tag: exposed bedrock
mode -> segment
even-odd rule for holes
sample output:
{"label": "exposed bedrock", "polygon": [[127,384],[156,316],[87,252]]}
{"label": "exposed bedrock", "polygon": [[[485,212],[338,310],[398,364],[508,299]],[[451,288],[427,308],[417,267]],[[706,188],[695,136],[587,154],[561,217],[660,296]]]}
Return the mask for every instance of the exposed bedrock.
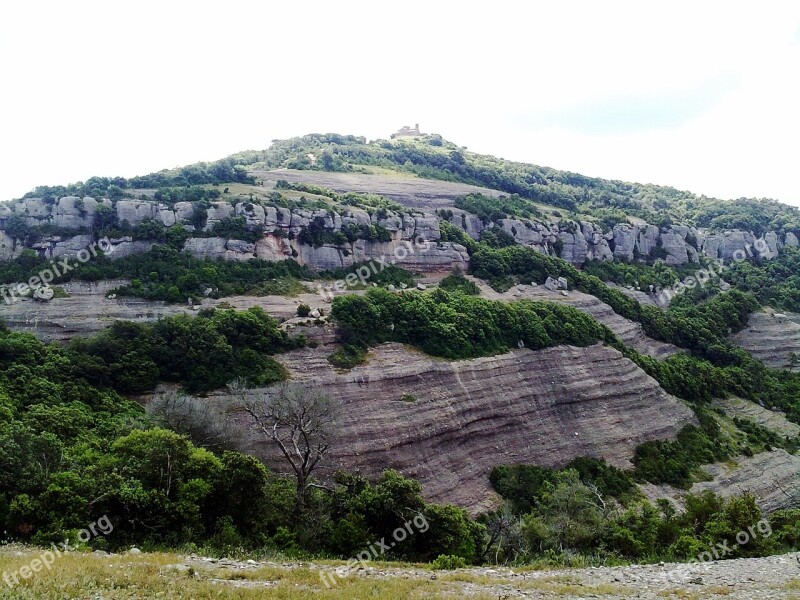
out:
{"label": "exposed bedrock", "polygon": [[[115,288],[128,284],[125,280],[110,280],[95,283],[91,282],[74,281],[61,285],[70,296],[45,302],[40,302],[27,298],[8,304],[0,298],[0,322],[4,322],[13,330],[32,334],[45,341],[65,342],[76,336],[87,336],[97,333],[117,320],[141,322],[150,322],[162,317],[180,314],[195,314],[199,307],[186,304],[170,304],[133,297],[108,298]],[[296,315],[297,304],[305,303],[315,308],[328,307],[319,294],[308,292],[292,298],[280,296],[230,296],[219,299],[207,298],[203,299],[203,307],[215,307],[223,303],[238,310],[245,310],[254,306],[260,307],[273,316],[283,319],[288,319]]]}
{"label": "exposed bedrock", "polygon": [[800,361],[800,325],[791,319],[798,317],[789,313],[757,312],[750,315],[747,327],[730,337],[731,342],[746,350],[752,355],[770,368],[786,369],[791,367],[796,369],[800,364],[797,360],[793,363],[791,357],[794,353]]}
{"label": "exposed bedrock", "polygon": [[480,287],[482,297],[509,302],[521,300],[549,301],[569,305],[591,316],[596,320],[606,326],[622,341],[639,352],[656,358],[663,359],[679,351],[679,347],[655,340],[647,336],[639,323],[629,320],[614,312],[611,307],[594,296],[576,291],[552,291],[541,285],[518,285],[503,293],[496,292],[482,281],[471,278]]}
{"label": "exposed bedrock", "polygon": [[[784,245],[797,246],[798,240],[792,233],[780,234],[771,231],[759,240],[750,232],[735,230],[712,233],[685,226],[673,225],[660,228],[649,224],[619,223],[606,232],[598,223],[587,221],[554,221],[506,218],[490,225],[452,206],[456,197],[480,189],[473,186],[416,180],[393,182],[382,177],[386,190],[372,190],[397,200],[409,208],[403,213],[384,211],[370,213],[355,207],[333,210],[294,209],[243,202],[214,201],[207,210],[204,231],[207,236],[216,224],[229,217],[243,217],[248,226],[264,236],[254,244],[234,239],[199,237],[189,240],[186,250],[200,256],[244,261],[255,256],[268,259],[294,257],[313,268],[332,269],[375,258],[381,244],[361,241],[316,247],[302,245],[294,239],[308,227],[322,228],[334,234],[363,227],[378,226],[385,229],[394,244],[422,239],[432,242],[440,241],[440,217],[432,211],[434,207],[449,208],[453,214],[449,221],[477,239],[487,226],[501,228],[519,243],[548,254],[555,254],[578,266],[589,260],[661,260],[673,266],[698,261],[700,254],[728,261],[757,253],[762,256],[780,252]],[[30,227],[45,225],[79,234],[92,227],[99,209],[113,210],[120,225],[136,226],[149,220],[168,228],[177,224],[194,232],[194,204],[187,202],[168,204],[142,199],[100,200],[68,196],[51,202],[37,197],[0,204],[0,230],[11,216],[19,217]],[[453,264],[465,265],[463,248],[445,242],[426,253],[417,253],[409,267],[425,271],[435,271]],[[65,235],[42,237],[31,247],[45,257],[73,255],[86,245],[83,238]],[[0,231],[0,258],[12,258],[21,252],[21,242]],[[121,247],[117,257],[149,248],[147,240],[115,240]],[[421,196],[415,197],[408,191],[391,195],[396,187],[416,190]],[[299,182],[311,172],[297,175]],[[436,198],[431,202],[423,201],[425,197]]]}
{"label": "exposed bedrock", "polygon": [[[499,356],[459,361],[437,360],[397,344],[385,344],[370,352],[368,364],[340,373],[324,360],[330,349],[305,349],[277,357],[290,371],[293,380],[318,386],[343,404],[327,466],[327,474],[338,467],[373,478],[389,467],[419,480],[429,501],[455,503],[477,513],[497,503],[487,476],[497,464],[526,463],[557,467],[577,456],[600,456],[616,466],[628,469],[635,447],[646,440],[673,438],[682,426],[695,421],[692,412],[618,351],[599,345],[583,348],[564,346],[537,351],[517,350]],[[287,469],[273,447],[246,427],[244,417],[240,417],[242,449],[264,457],[268,464],[282,472]],[[231,404],[231,397],[219,392],[207,400]]]}
{"label": "exposed bedrock", "polygon": [[[695,483],[688,492],[695,494],[708,490],[725,497],[747,493],[752,493],[761,509],[766,513],[800,506],[800,456],[790,454],[782,449],[762,452],[751,457],[739,456],[733,461],[702,466],[702,470],[708,473],[711,480]],[[654,485],[648,484],[640,487],[647,497],[653,501],[659,498],[668,498],[680,506],[680,499],[685,493],[665,485]]]}

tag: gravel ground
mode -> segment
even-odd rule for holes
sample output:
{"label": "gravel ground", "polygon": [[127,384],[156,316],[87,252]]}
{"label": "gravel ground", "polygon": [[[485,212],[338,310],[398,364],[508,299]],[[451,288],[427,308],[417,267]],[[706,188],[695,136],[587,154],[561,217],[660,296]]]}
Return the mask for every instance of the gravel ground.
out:
{"label": "gravel ground", "polygon": [[[668,563],[614,567],[572,568],[535,571],[505,568],[471,568],[454,571],[435,571],[375,565],[356,569],[343,576],[378,579],[395,578],[412,578],[447,581],[455,584],[456,596],[505,599],[520,598],[604,598],[610,600],[680,598],[711,598],[724,597],[733,600],[763,600],[800,598],[800,552],[763,558],[741,559],[690,564]],[[306,568],[315,569],[332,574],[338,567],[310,563],[284,563],[220,560],[191,556],[179,568],[221,567],[233,570],[249,570],[267,566],[289,569]],[[247,585],[259,585],[251,580]]]}

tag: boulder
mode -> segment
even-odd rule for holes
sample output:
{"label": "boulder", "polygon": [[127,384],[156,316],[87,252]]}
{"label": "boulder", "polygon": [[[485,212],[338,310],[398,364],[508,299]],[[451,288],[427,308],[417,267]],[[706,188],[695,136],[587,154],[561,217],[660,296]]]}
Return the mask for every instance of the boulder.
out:
{"label": "boulder", "polygon": [[162,225],[166,227],[170,227],[176,224],[176,217],[175,213],[172,209],[165,205],[159,204],[157,208],[158,212],[157,219]]}
{"label": "boulder", "polygon": [[582,265],[586,259],[588,251],[588,245],[586,239],[580,231],[574,233],[567,231],[563,231],[559,233],[559,238],[563,245],[561,253],[561,258],[575,265]]}
{"label": "boulder", "polygon": [[647,224],[637,228],[635,252],[641,257],[648,257],[650,254],[653,248],[657,247],[659,235],[660,235],[659,229],[653,225]]}
{"label": "boulder", "polygon": [[53,209],[53,205],[46,202],[40,198],[25,198],[13,204],[13,209],[16,214],[25,218],[26,224],[33,226],[43,224],[50,219]]}
{"label": "boulder", "polygon": [[371,223],[370,215],[364,210],[355,208],[351,208],[341,216],[342,227],[353,225],[359,227],[363,225],[369,226]]}
{"label": "boulder", "polygon": [[81,198],[74,196],[66,196],[61,198],[57,201],[53,215],[53,224],[59,227],[70,229],[77,229],[92,226],[97,209],[98,203],[95,199],[88,196]]}
{"label": "boulder", "polygon": [[398,214],[390,212],[385,218],[381,219],[374,215],[372,220],[374,224],[379,225],[383,227],[392,233],[402,232],[403,228],[403,218]]}
{"label": "boulder", "polygon": [[637,229],[632,225],[625,223],[619,223],[614,226],[613,231],[613,256],[615,260],[621,260],[631,262],[634,258],[634,251],[636,247],[637,235]]}
{"label": "boulder", "polygon": [[21,244],[16,244],[14,239],[4,232],[5,231],[0,230],[0,260],[8,260],[14,258],[20,254],[24,248]]}
{"label": "boulder", "polygon": [[185,225],[191,223],[194,212],[194,208],[192,202],[176,202],[173,208],[175,219],[177,223]]}
{"label": "boulder", "polygon": [[502,230],[512,236],[516,242],[528,246],[542,246],[544,242],[544,238],[541,232],[534,227],[532,223],[515,219],[502,219],[498,222]]}
{"label": "boulder", "polygon": [[[756,249],[766,258],[770,258],[778,254],[782,248],[782,244],[778,236],[775,232],[771,231],[766,233],[763,239],[763,244],[757,244]],[[763,245],[766,245],[766,251],[764,251]]]}
{"label": "boulder", "polygon": [[235,205],[235,215],[245,217],[247,225],[260,227],[265,225],[266,221],[266,214],[264,208],[257,204],[240,202]]}
{"label": "boulder", "polygon": [[748,232],[738,230],[724,231],[720,251],[720,258],[727,260],[741,260],[753,252],[753,248],[755,241],[754,236]]}
{"label": "boulder", "polygon": [[482,221],[477,216],[464,212],[456,213],[450,222],[462,229],[473,239],[478,240],[485,227]]}
{"label": "boulder", "polygon": [[[685,264],[690,261],[687,250],[687,246],[684,240],[684,235],[673,228],[669,231],[661,234],[660,238],[662,247],[667,255],[665,260],[667,264],[672,266]],[[688,234],[688,227],[686,229]]]}
{"label": "boulder", "polygon": [[441,237],[439,225],[439,219],[433,215],[415,216],[415,228],[410,238],[415,240],[420,238],[429,241],[438,241]]}
{"label": "boulder", "polygon": [[292,243],[292,249],[296,261],[301,264],[306,265],[313,270],[333,270],[352,265],[355,261],[352,253],[347,257],[340,248],[327,244],[320,247],[316,248],[302,244]]}
{"label": "boulder", "polygon": [[587,257],[588,260],[613,260],[613,253],[609,245],[608,240],[613,238],[613,230],[607,240],[607,238],[599,227],[592,223],[586,222],[581,222],[581,231],[588,244]]}
{"label": "boulder", "polygon": [[207,221],[204,230],[209,231],[213,228],[215,224],[229,217],[234,216],[234,207],[227,202],[221,201],[211,202],[211,206],[207,210]]}
{"label": "boulder", "polygon": [[713,259],[717,259],[721,258],[720,253],[720,249],[722,242],[722,236],[717,234],[714,234],[706,236],[702,246],[702,253]]}
{"label": "boulder", "polygon": [[39,286],[34,289],[32,295],[34,300],[42,302],[46,302],[51,300],[54,295],[54,291],[51,287],[47,286]]}
{"label": "boulder", "polygon": [[135,226],[147,220],[156,219],[157,215],[157,206],[155,202],[136,200],[120,200],[116,202],[116,207],[117,218],[120,224],[126,222],[131,226]]}

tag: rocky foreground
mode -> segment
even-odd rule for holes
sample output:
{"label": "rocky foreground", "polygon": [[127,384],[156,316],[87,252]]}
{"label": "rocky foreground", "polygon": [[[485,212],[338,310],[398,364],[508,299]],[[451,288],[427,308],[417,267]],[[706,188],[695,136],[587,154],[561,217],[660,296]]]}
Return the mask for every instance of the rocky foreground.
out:
{"label": "rocky foreground", "polygon": [[[93,554],[70,552],[56,558],[48,569],[41,569],[15,584],[0,584],[0,598],[30,599],[37,598],[86,598],[107,600],[217,598],[281,598],[289,600],[311,598],[359,600],[369,598],[465,598],[476,600],[561,598],[566,599],[604,598],[609,600],[679,598],[703,599],[724,597],[733,600],[767,600],[800,598],[800,553],[769,557],[688,564],[664,564],[611,567],[546,569],[494,567],[469,568],[452,571],[434,571],[427,567],[374,562],[348,570],[343,562],[278,562],[274,560],[239,560],[210,558],[196,555],[144,554],[135,549],[123,555],[97,552]],[[39,556],[43,550],[0,545],[0,572],[14,577]]]}
{"label": "rocky foreground", "polygon": [[[679,598],[728,598],[732,600],[766,600],[800,598],[800,552],[778,556],[691,563],[666,563],[612,567],[569,568],[541,570],[514,569],[505,567],[474,568],[446,571],[365,565],[349,571],[344,567],[307,563],[299,565],[268,563],[272,566],[288,569],[303,568],[320,571],[327,576],[336,573],[334,585],[351,578],[381,581],[395,578],[447,583],[447,589],[432,593],[429,597],[442,598],[460,597],[473,598],[563,598],[567,599],[604,598],[608,600]],[[200,569],[210,564],[233,570],[257,570],[261,563],[188,557],[178,569]],[[255,582],[250,580],[245,587],[269,586],[270,582]]]}

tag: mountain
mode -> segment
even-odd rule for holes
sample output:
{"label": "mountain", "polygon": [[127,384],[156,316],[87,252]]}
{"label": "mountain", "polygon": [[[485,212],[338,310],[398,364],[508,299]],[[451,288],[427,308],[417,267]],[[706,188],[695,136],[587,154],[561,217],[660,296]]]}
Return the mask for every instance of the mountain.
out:
{"label": "mountain", "polygon": [[[120,522],[113,544],[227,543],[346,556],[415,514],[428,515],[436,534],[402,546],[395,557],[426,561],[444,555],[475,562],[576,551],[640,560],[652,556],[689,560],[725,525],[728,538],[765,516],[780,535],[738,552],[742,556],[796,548],[800,497],[800,362],[800,215],[797,209],[769,199],[718,200],[659,186],[610,181],[476,154],[432,134],[368,141],[362,137],[315,133],[208,163],[128,179],[99,177],[64,187],[42,187],[0,206],[0,345],[0,429],[5,465],[0,472],[0,518],[15,538],[41,542],[104,512]],[[559,527],[563,498],[579,496],[589,508],[571,516],[583,534],[568,538]],[[326,419],[302,422],[324,440],[312,445],[297,422],[297,403],[311,403]]]}

